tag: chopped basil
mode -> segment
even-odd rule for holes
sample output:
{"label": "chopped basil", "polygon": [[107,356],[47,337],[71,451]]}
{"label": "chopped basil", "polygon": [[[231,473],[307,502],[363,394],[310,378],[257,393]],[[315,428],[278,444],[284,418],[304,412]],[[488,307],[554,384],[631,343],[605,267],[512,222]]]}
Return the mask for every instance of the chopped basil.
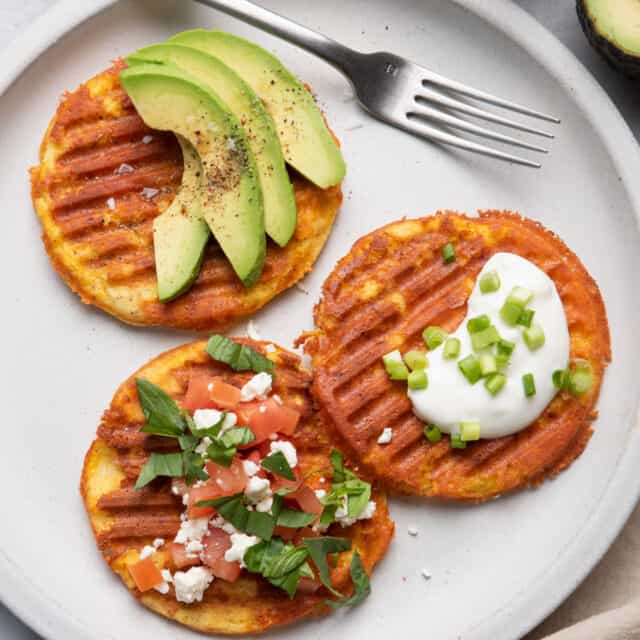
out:
{"label": "chopped basil", "polygon": [[204,462],[203,458],[192,450],[187,450],[182,453],[183,459],[185,482],[190,486],[198,480],[202,481],[206,481],[209,477],[204,468]]}
{"label": "chopped basil", "polygon": [[327,557],[330,554],[346,551],[351,549],[351,540],[344,538],[325,536],[326,537],[308,538],[303,539],[303,544],[308,549],[309,554],[317,569],[319,577],[322,583],[330,592],[339,597],[343,595],[332,587],[330,576],[330,570]]}
{"label": "chopped basil", "polygon": [[138,489],[144,487],[156,478],[161,476],[176,477],[182,477],[184,474],[183,453],[160,454],[156,453],[151,453],[150,457],[142,468],[134,488]]}
{"label": "chopped basil", "polygon": [[334,470],[333,477],[334,482],[341,482],[345,479],[344,472],[344,457],[342,453],[336,449],[333,449],[330,454],[330,459],[332,466]]}
{"label": "chopped basil", "polygon": [[292,528],[301,528],[310,524],[317,518],[316,514],[306,512],[287,508],[282,508],[279,513],[277,519],[277,525]]}
{"label": "chopped basil", "polygon": [[178,440],[180,447],[183,451],[187,451],[195,449],[199,442],[199,438],[197,436],[189,435],[183,435],[178,437]]}
{"label": "chopped basil", "polygon": [[249,510],[245,503],[245,497],[243,493],[239,493],[210,500],[197,501],[196,506],[207,506],[214,507],[217,511],[219,515],[229,522],[237,529],[248,534],[257,536],[265,540],[270,540],[273,534],[273,530],[275,526],[275,520],[274,516],[268,513],[258,512]]}
{"label": "chopped basil", "polygon": [[223,411],[220,419],[216,423],[209,427],[203,428],[198,428],[192,418],[189,416],[187,423],[190,431],[195,437],[202,438],[206,436],[212,438],[217,438],[219,434],[228,412],[227,411]]}
{"label": "chopped basil", "polygon": [[271,372],[274,368],[274,363],[256,351],[244,345],[240,344],[220,335],[212,335],[207,344],[206,350],[212,359],[223,362],[230,366],[234,371],[243,371],[250,370],[257,373],[264,372]]}
{"label": "chopped basil", "polygon": [[363,511],[371,497],[371,485],[357,477],[355,473],[344,467],[344,459],[342,454],[334,449],[331,453],[330,459],[334,468],[333,479],[331,490],[321,501],[325,507],[320,520],[321,524],[327,525],[334,521],[337,508],[343,504],[346,498],[348,517],[355,518]]}
{"label": "chopped basil", "polygon": [[309,550],[304,547],[296,547],[288,545],[265,569],[263,573],[264,577],[269,578],[281,578],[295,570],[305,563],[309,555]]}
{"label": "chopped basil", "polygon": [[255,440],[255,435],[252,430],[247,427],[236,427],[228,430],[221,436],[217,439],[213,439],[207,450],[207,457],[214,462],[225,467],[229,467],[232,463],[234,457],[237,452],[237,447],[245,445]]}
{"label": "chopped basil", "polygon": [[285,456],[280,450],[262,460],[261,465],[264,468],[278,475],[290,480],[295,481],[296,477],[291,468]]}
{"label": "chopped basil", "polygon": [[146,422],[141,431],[150,434],[168,437],[179,437],[184,433],[186,425],[184,417],[175,401],[158,386],[145,379],[137,378],[136,385],[139,399]]}
{"label": "chopped basil", "polygon": [[264,540],[271,540],[275,524],[275,518],[270,514],[265,512],[249,511],[245,528],[245,532],[263,539]]}
{"label": "chopped basil", "polygon": [[353,593],[349,596],[345,597],[338,601],[333,601],[329,600],[324,603],[334,608],[339,608],[345,606],[355,606],[371,594],[371,589],[369,577],[364,568],[358,551],[355,551],[352,557],[350,568],[350,574],[354,587]]}

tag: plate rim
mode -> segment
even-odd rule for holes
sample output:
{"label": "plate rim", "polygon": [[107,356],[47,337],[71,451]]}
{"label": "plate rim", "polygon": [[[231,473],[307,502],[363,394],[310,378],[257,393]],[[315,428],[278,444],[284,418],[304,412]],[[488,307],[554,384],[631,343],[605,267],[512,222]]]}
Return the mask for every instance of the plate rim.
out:
{"label": "plate rim", "polygon": [[[529,14],[510,0],[451,0],[456,4],[504,34],[526,52],[558,82],[598,135],[620,177],[640,229],[640,184],[634,187],[633,175],[640,173],[640,148],[633,133],[615,105],[593,76],[566,46]],[[542,575],[547,581],[562,577],[554,582],[554,589],[547,589],[535,599],[522,590],[497,610],[490,612],[466,632],[492,632],[494,638],[520,638],[542,621],[566,599],[589,574],[618,536],[640,498],[640,475],[630,491],[629,481],[640,460],[640,398],[636,398],[636,407],[626,446],[600,500],[589,515],[585,526],[574,540],[573,548]],[[11,42],[11,58],[5,52],[0,70],[0,99],[40,56],[80,25],[116,4],[120,0],[59,0]],[[53,640],[61,637],[95,639],[95,634],[76,619],[71,611],[63,611],[23,574],[0,547],[0,601],[26,624],[44,638]],[[505,616],[512,621],[509,630],[503,625]],[[496,615],[502,620],[496,624]]]}

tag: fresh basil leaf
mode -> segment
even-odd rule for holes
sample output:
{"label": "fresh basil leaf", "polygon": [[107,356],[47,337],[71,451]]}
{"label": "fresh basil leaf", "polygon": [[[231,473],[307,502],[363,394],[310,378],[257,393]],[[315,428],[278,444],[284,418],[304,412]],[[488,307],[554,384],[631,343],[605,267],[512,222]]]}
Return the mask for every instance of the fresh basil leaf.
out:
{"label": "fresh basil leaf", "polygon": [[244,561],[247,568],[250,572],[262,574],[265,570],[285,548],[285,545],[281,538],[276,537],[268,541],[263,541],[254,545],[247,550],[244,557]]}
{"label": "fresh basil leaf", "polygon": [[217,438],[219,434],[227,414],[227,411],[222,411],[220,419],[216,423],[209,427],[203,428],[198,428],[192,418],[188,424],[190,432],[196,437],[201,439],[206,436],[212,439]]}
{"label": "fresh basil leaf", "polygon": [[343,595],[332,587],[330,576],[330,571],[327,558],[328,554],[346,551],[351,549],[351,539],[327,536],[326,537],[310,538],[303,539],[303,543],[308,550],[311,557],[318,571],[319,576],[322,583],[330,592],[339,597]]}
{"label": "fresh basil leaf", "polygon": [[196,482],[197,480],[206,481],[209,477],[204,468],[204,461],[200,455],[191,450],[185,450],[182,455],[183,456],[184,474],[186,483],[190,486]]}
{"label": "fresh basil leaf", "polygon": [[295,547],[291,545],[287,545],[284,549],[263,572],[264,577],[268,578],[281,578],[299,568],[306,561],[309,556],[309,550],[304,547]]}
{"label": "fresh basil leaf", "polygon": [[284,497],[275,492],[272,500],[271,513],[274,518],[277,522],[279,515],[283,507]]}
{"label": "fresh basil leaf", "polygon": [[337,601],[326,600],[325,604],[334,608],[340,608],[344,606],[353,606],[358,604],[363,600],[370,595],[371,591],[370,580],[362,564],[358,551],[354,551],[350,567],[350,573],[354,588],[352,595],[345,597]]}
{"label": "fresh basil leaf", "polygon": [[348,517],[355,518],[364,510],[371,496],[371,486],[370,484],[360,480],[347,480],[344,485],[351,485],[346,488],[348,498],[347,507]]}
{"label": "fresh basil leaf", "polygon": [[246,531],[246,526],[250,511],[246,507],[243,500],[244,494],[238,493],[233,495],[209,500],[198,501],[195,506],[209,506],[214,507],[223,518],[229,522],[240,531]]}
{"label": "fresh basil leaf", "polygon": [[207,449],[207,457],[212,461],[224,467],[228,467],[231,465],[237,450],[235,447],[227,447],[218,440],[213,440]]}
{"label": "fresh basil leaf", "polygon": [[337,504],[330,504],[325,506],[320,517],[320,524],[323,526],[328,526],[332,524],[335,520],[335,516],[337,509]]}
{"label": "fresh basil leaf", "polygon": [[333,469],[333,482],[341,482],[345,480],[344,469],[344,457],[342,453],[336,449],[333,449],[330,454],[330,459]]}
{"label": "fresh basil leaf", "polygon": [[199,438],[195,436],[191,435],[183,435],[178,437],[178,441],[182,450],[185,451],[192,451],[197,446],[199,442]]}
{"label": "fresh basil leaf", "polygon": [[137,378],[136,385],[139,399],[146,422],[141,431],[150,434],[168,437],[177,437],[183,434],[186,426],[184,418],[176,402],[158,386],[145,379]]}
{"label": "fresh basil leaf", "polygon": [[300,528],[309,525],[317,516],[314,514],[282,507],[277,519],[277,525],[292,528]]}
{"label": "fresh basil leaf", "polygon": [[305,562],[299,569],[300,576],[312,579],[316,578],[308,562]]}
{"label": "fresh basil leaf", "polygon": [[246,533],[257,536],[265,540],[271,540],[275,524],[275,519],[271,514],[264,512],[248,511],[248,516],[245,528]]}
{"label": "fresh basil leaf", "polygon": [[254,433],[250,428],[243,426],[228,429],[219,439],[222,444],[229,448],[243,446],[253,442],[256,438]]}
{"label": "fresh basil leaf", "polygon": [[212,359],[226,363],[235,371],[241,371],[250,370],[258,373],[263,372],[272,372],[274,368],[274,363],[270,360],[254,350],[244,345],[235,342],[221,335],[212,335],[207,344],[206,350]]}
{"label": "fresh basil leaf", "polygon": [[291,488],[287,488],[283,487],[277,490],[274,495],[283,497],[292,493],[296,492],[304,483],[308,478],[314,475],[321,473],[326,473],[329,471],[326,469],[319,469],[306,473],[295,486]]}
{"label": "fresh basil leaf", "polygon": [[295,570],[278,578],[266,578],[273,585],[285,591],[291,599],[295,595],[300,576],[300,568]]}
{"label": "fresh basil leaf", "polygon": [[295,481],[296,477],[291,468],[285,456],[280,450],[271,454],[261,461],[261,466],[266,469],[289,480]]}
{"label": "fresh basil leaf", "polygon": [[184,475],[184,469],[182,453],[160,454],[152,452],[149,458],[142,468],[137,480],[135,487],[137,489],[144,487],[156,478],[161,476],[176,477],[180,477]]}

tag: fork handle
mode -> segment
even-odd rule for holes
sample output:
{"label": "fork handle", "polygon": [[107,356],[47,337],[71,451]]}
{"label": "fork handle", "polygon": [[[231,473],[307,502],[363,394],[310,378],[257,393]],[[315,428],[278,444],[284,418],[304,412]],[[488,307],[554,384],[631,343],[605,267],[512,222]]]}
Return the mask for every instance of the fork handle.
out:
{"label": "fork handle", "polygon": [[349,69],[354,59],[359,53],[325,36],[271,11],[263,8],[247,0],[196,0],[200,3],[232,16],[279,37],[320,57],[346,75],[350,74]]}

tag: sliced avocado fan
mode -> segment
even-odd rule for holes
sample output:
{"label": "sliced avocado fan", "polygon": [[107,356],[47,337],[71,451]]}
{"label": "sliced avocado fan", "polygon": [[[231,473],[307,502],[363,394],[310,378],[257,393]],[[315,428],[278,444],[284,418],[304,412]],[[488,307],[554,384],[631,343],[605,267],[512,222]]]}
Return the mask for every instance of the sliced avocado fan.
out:
{"label": "sliced avocado fan", "polygon": [[255,160],[247,142],[243,129],[233,114],[220,104],[216,97],[186,72],[172,65],[140,64],[123,70],[120,74],[121,83],[145,123],[152,128],[171,131],[187,139],[196,150],[203,168],[199,189],[202,214],[217,241],[244,285],[248,287],[254,284],[262,271],[266,250],[263,201]]}
{"label": "sliced avocado fan", "polygon": [[197,49],[174,43],[149,46],[136,52],[125,59],[129,66],[149,62],[173,64],[187,72],[203,86],[211,91],[235,116],[244,128],[249,146],[254,154],[263,194],[266,233],[279,245],[284,247],[292,237],[297,224],[296,204],[292,186],[288,175],[274,122],[251,87],[235,72],[217,58]]}
{"label": "sliced avocado fan", "polygon": [[184,166],[181,186],[173,201],[165,211],[153,220],[153,235],[158,293],[160,302],[168,302],[188,290],[198,275],[210,231],[203,217],[200,199],[200,181],[202,174],[202,168],[198,154],[187,140],[178,135],[178,141],[181,145]]}
{"label": "sliced avocado fan", "polygon": [[343,180],[346,170],[345,163],[340,150],[311,94],[297,78],[273,55],[257,45],[237,36],[220,31],[195,30],[179,33],[168,41],[199,49],[216,57],[231,68],[248,84],[261,99],[275,122],[284,155],[288,163],[313,183],[324,189],[338,184]]}

